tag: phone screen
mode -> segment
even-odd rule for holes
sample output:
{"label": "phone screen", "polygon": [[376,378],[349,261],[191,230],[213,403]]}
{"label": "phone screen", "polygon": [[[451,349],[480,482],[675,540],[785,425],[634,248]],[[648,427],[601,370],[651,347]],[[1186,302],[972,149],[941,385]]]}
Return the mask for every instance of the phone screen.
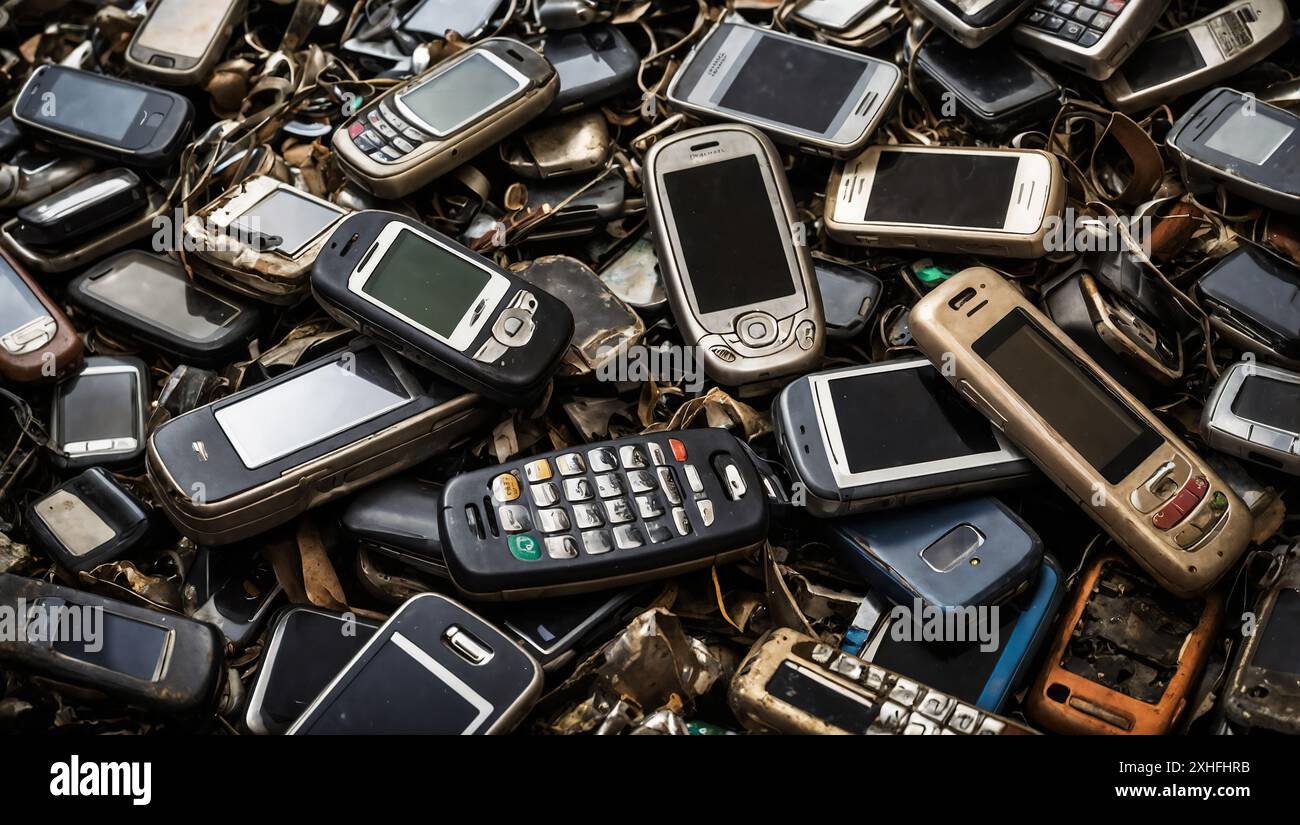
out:
{"label": "phone screen", "polygon": [[202,57],[210,44],[219,33],[232,0],[204,0],[198,3],[191,0],[159,0],[153,12],[136,38],[136,43],[141,47],[166,54],[193,59]]}
{"label": "phone screen", "polygon": [[398,95],[400,102],[437,134],[445,135],[472,121],[515,95],[526,83],[509,73],[482,52],[476,53],[411,89]]}
{"label": "phone screen", "polygon": [[1198,288],[1209,299],[1224,306],[1244,325],[1259,325],[1265,334],[1277,334],[1289,341],[1295,340],[1300,331],[1297,321],[1297,311],[1300,306],[1300,273],[1288,265],[1280,265],[1273,256],[1245,247],[1231,253],[1213,270],[1202,278]]}
{"label": "phone screen", "polygon": [[138,375],[136,370],[128,368],[123,371],[100,373],[93,372],[80,374],[58,388],[58,406],[61,445],[121,438],[140,438],[140,419],[142,412],[139,408],[137,386]]}
{"label": "phone screen", "polygon": [[412,401],[412,397],[378,349],[373,347],[345,353],[338,359],[303,372],[283,382],[216,409],[215,418],[246,467],[254,469],[384,414]]}
{"label": "phone screen", "polygon": [[1205,145],[1209,148],[1255,165],[1262,165],[1277,153],[1295,131],[1293,127],[1264,112],[1258,110],[1248,113],[1242,106],[1232,105],[1219,118],[1205,141]]}
{"label": "phone screen", "polygon": [[59,71],[51,87],[37,96],[29,105],[34,111],[30,116],[35,122],[56,129],[68,129],[113,142],[120,142],[131,128],[141,107],[148,98],[147,92],[139,87],[109,80],[88,72]]}
{"label": "phone screen", "polygon": [[759,34],[754,38],[757,42],[734,74],[734,78],[716,102],[722,107],[745,114],[819,134],[828,132],[863,75],[874,73],[877,68],[858,59],[789,39]]}
{"label": "phone screen", "polygon": [[1020,158],[1014,155],[997,156],[976,153],[906,152],[886,150],[880,153],[864,217],[864,221],[996,229],[1004,228],[1011,201]]}
{"label": "phone screen", "polygon": [[121,311],[186,340],[193,341],[211,341],[241,313],[240,308],[221,298],[195,287],[171,261],[129,259],[86,283],[86,290],[96,298]]}
{"label": "phone screen", "polygon": [[792,230],[777,219],[757,157],[747,156],[667,173],[663,178],[679,242],[699,311],[704,314],[731,308],[740,308],[797,293],[782,238]]}
{"label": "phone screen", "polygon": [[1246,378],[1231,406],[1232,412],[1242,418],[1292,433],[1300,433],[1300,385],[1258,376],[1251,376]]}
{"label": "phone screen", "polygon": [[857,473],[1000,451],[991,424],[965,401],[930,364],[919,367],[866,373],[827,381],[849,471]]}
{"label": "phone screen", "polygon": [[1279,591],[1269,619],[1263,629],[1263,635],[1251,659],[1252,666],[1283,673],[1300,674],[1300,633],[1295,632],[1300,625],[1300,591],[1288,588]]}
{"label": "phone screen", "polygon": [[8,335],[36,319],[49,316],[50,312],[40,301],[33,292],[4,259],[0,256],[0,336]]}
{"label": "phone screen", "polygon": [[344,619],[296,609],[286,620],[267,681],[262,703],[262,712],[269,718],[283,724],[292,724],[328,684],[349,662],[376,630],[374,625],[359,620],[353,624],[354,634],[346,636]]}
{"label": "phone screen", "polygon": [[1057,434],[1062,442],[1069,444],[1111,484],[1120,482],[1165,441],[1144,421],[1138,418],[1096,378],[1088,373],[1037,328],[1022,310],[1016,309],[1006,315],[975,342],[972,348]]}
{"label": "phone screen", "polygon": [[491,271],[411,231],[404,229],[398,233],[361,288],[362,292],[443,338],[450,338],[466,314],[472,309],[491,279]]}
{"label": "phone screen", "polygon": [[1123,64],[1122,73],[1131,90],[1137,91],[1161,84],[1205,67],[1206,63],[1191,34],[1185,31],[1145,41]]}
{"label": "phone screen", "polygon": [[319,201],[288,188],[276,188],[240,215],[230,226],[231,232],[242,239],[272,236],[281,239],[274,249],[286,257],[293,257],[335,222],[346,212],[342,209]]}
{"label": "phone screen", "polygon": [[475,34],[487,24],[493,11],[500,5],[500,0],[424,0],[403,20],[402,29],[407,32],[426,34],[441,38],[450,30],[467,37]]}
{"label": "phone screen", "polygon": [[[949,642],[919,642],[913,639],[914,633],[900,634],[907,640],[895,640],[892,626],[885,626],[879,632],[885,634],[871,659],[873,663],[902,674],[970,703],[978,701],[1002,656],[1002,644],[986,652],[979,641]],[[1010,639],[1022,614],[1016,606],[1003,604],[995,613],[999,625],[996,638],[1003,641]]]}
{"label": "phone screen", "polygon": [[[52,649],[60,654],[142,680],[152,681],[157,678],[160,665],[166,652],[171,631],[166,628],[121,616],[101,608],[102,621],[98,640],[87,639],[76,641],[59,639],[53,643]],[[88,650],[95,646],[98,650]]]}
{"label": "phone screen", "polygon": [[767,694],[805,712],[826,723],[855,734],[864,734],[880,712],[868,699],[852,692],[804,667],[788,660],[781,663],[765,685]]}

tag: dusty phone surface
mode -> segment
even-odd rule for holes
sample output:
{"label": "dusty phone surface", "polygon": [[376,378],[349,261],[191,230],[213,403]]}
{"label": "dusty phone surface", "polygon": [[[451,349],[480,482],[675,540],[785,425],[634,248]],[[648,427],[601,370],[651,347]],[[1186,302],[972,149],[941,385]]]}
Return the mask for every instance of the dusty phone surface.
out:
{"label": "dusty phone surface", "polygon": [[1300,374],[1276,367],[1250,362],[1237,362],[1225,369],[1206,401],[1201,418],[1201,431],[1211,448],[1295,475],[1300,475]]}
{"label": "dusty phone surface", "polygon": [[1300,732],[1300,648],[1296,645],[1300,636],[1300,568],[1294,547],[1280,555],[1277,561],[1282,567],[1276,578],[1260,597],[1254,608],[1255,622],[1253,634],[1241,640],[1238,655],[1228,678],[1223,700],[1224,712],[1230,721],[1249,730],[1266,730],[1294,735]]}
{"label": "dusty phone surface", "polygon": [[132,37],[125,51],[125,62],[133,74],[154,82],[178,86],[198,84],[204,80],[219,60],[232,33],[245,8],[245,0],[205,0],[199,4],[187,0],[156,0]]}
{"label": "dusty phone surface", "polygon": [[118,558],[136,548],[150,531],[150,511],[103,468],[94,467],[65,482],[29,505],[27,521],[35,543],[67,571],[77,573]]}

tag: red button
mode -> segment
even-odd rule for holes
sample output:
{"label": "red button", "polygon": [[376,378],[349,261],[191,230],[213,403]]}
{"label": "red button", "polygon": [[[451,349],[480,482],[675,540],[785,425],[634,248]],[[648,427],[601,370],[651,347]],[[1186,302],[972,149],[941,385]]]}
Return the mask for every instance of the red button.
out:
{"label": "red button", "polygon": [[687,451],[685,445],[679,439],[669,438],[669,445],[675,459],[680,462],[687,460]]}
{"label": "red button", "polygon": [[355,138],[361,134],[365,129],[365,124],[358,121],[348,127],[348,134],[350,138]]}
{"label": "red button", "polygon": [[1174,498],[1153,516],[1152,522],[1158,529],[1167,530],[1181,522],[1201,501],[1209,488],[1208,480],[1203,476],[1198,476],[1189,480]]}

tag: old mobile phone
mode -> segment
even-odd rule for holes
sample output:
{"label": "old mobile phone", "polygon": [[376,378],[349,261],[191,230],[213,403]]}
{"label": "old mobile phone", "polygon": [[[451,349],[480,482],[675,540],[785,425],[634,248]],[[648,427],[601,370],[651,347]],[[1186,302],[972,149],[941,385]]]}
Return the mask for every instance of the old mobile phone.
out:
{"label": "old mobile phone", "polygon": [[[538,126],[527,129],[499,145],[499,154],[514,174],[531,181],[547,181],[557,178],[567,178],[560,184],[573,185],[570,178],[589,172],[605,171],[614,147],[603,111],[593,110],[568,116],[548,119]],[[622,180],[621,175],[607,174],[606,181]],[[527,189],[531,196],[536,184],[528,183]]]}
{"label": "old mobile phone", "polygon": [[17,211],[18,222],[13,231],[13,236],[25,245],[47,248],[68,246],[118,220],[143,211],[147,205],[146,189],[136,173],[127,168],[117,168],[89,175],[66,187]]}
{"label": "old mobile phone", "polygon": [[554,67],[559,77],[559,91],[551,107],[552,113],[571,112],[600,103],[619,94],[633,85],[641,62],[640,56],[618,28],[607,24],[573,31],[558,31],[548,34],[542,43],[541,52]]}
{"label": "old mobile phone", "polygon": [[1281,555],[1277,563],[1284,565],[1270,586],[1261,595],[1253,610],[1255,618],[1254,632],[1243,639],[1224,692],[1223,704],[1225,716],[1232,722],[1250,730],[1267,730],[1294,735],[1300,732],[1300,657],[1295,643],[1300,636],[1300,562],[1296,561],[1296,548],[1292,547]]}
{"label": "old mobile phone", "polygon": [[1288,368],[1300,370],[1300,270],[1276,255],[1251,245],[1243,245],[1223,258],[1196,283],[1196,292],[1216,331],[1236,347]]}
{"label": "old mobile phone", "polygon": [[91,688],[143,709],[177,715],[197,712],[214,704],[224,681],[224,655],[219,633],[213,626],[178,615],[157,611],[83,591],[6,573],[0,575],[0,606],[16,618],[21,633],[0,638],[0,661],[13,668],[59,682]]}
{"label": "old mobile phone", "polygon": [[1130,112],[1154,106],[1217,83],[1257,63],[1289,39],[1291,22],[1284,0],[1237,0],[1188,25],[1147,39],[1102,86],[1106,96],[1120,111]]}
{"label": "old mobile phone", "polygon": [[1052,61],[1097,80],[1106,80],[1123,64],[1146,37],[1168,5],[1167,0],[1089,0],[1065,3],[1055,0],[1037,0],[1014,29],[1014,38],[1017,43],[1042,55]]}
{"label": "old mobile phone", "polygon": [[0,377],[17,382],[54,381],[64,377],[82,364],[83,344],[63,311],[7,253],[0,251]]}
{"label": "old mobile phone", "polygon": [[32,137],[129,166],[166,167],[175,160],[189,136],[194,108],[188,99],[176,93],[133,82],[54,64],[45,64],[34,69],[16,99],[13,116],[20,127]]}
{"label": "old mobile phone", "polygon": [[147,80],[170,85],[194,85],[203,82],[220,58],[237,22],[242,18],[245,0],[212,0],[197,4],[184,0],[155,0],[144,20],[135,31],[125,52],[125,62],[130,72]]}
{"label": "old mobile phone", "polygon": [[400,477],[390,479],[363,490],[349,500],[340,517],[341,526],[363,547],[401,562],[422,572],[446,579],[450,577],[445,561],[438,515],[441,508],[443,485],[412,478]]}
{"label": "old mobile phone", "polygon": [[293,725],[289,734],[494,734],[508,732],[535,703],[542,689],[542,671],[534,659],[498,629],[463,606],[439,594],[429,593],[412,597],[388,619]]}
{"label": "old mobile phone", "polygon": [[621,175],[613,174],[588,187],[589,181],[565,179],[532,183],[527,188],[526,208],[533,209],[547,208],[551,210],[546,220],[527,232],[523,238],[532,242],[584,236],[592,234],[623,215],[626,210],[626,182]]}
{"label": "old mobile phone", "polygon": [[165,256],[133,249],[117,254],[73,279],[68,286],[68,299],[74,306],[100,321],[127,332],[130,337],[192,364],[216,366],[225,364],[242,352],[261,325],[262,312],[254,303],[192,283],[179,263]]}
{"label": "old mobile phone", "polygon": [[904,14],[896,0],[806,0],[778,9],[776,23],[781,23],[783,14],[787,24],[806,29],[818,40],[846,48],[860,50],[873,48],[881,44],[907,23]]}
{"label": "old mobile phone", "polygon": [[624,302],[651,317],[665,306],[667,298],[658,264],[658,260],[652,231],[648,227],[632,238],[631,242],[621,249],[600,268],[598,274],[602,281]]}
{"label": "old mobile phone", "polygon": [[620,590],[571,595],[562,599],[544,599],[493,607],[483,612],[541,664],[544,671],[555,671],[568,663],[583,649],[620,627],[619,620],[627,617],[625,610],[641,589],[632,587]]}
{"label": "old mobile phone", "polygon": [[778,628],[760,638],[740,665],[729,687],[729,704],[738,719],[751,731],[789,734],[945,734],[1022,735],[1034,732],[1011,720],[986,711],[875,664],[870,664],[792,629]]}
{"label": "old mobile phone", "polygon": [[35,149],[20,149],[7,161],[0,165],[0,207],[18,207],[37,201],[71,184],[89,173],[94,168],[95,160],[87,156],[68,153],[52,154]]}
{"label": "old mobile phone", "polygon": [[1300,169],[1295,161],[1300,149],[1300,116],[1257,100],[1252,96],[1224,88],[1211,90],[1177,120],[1166,137],[1166,144],[1178,157],[1183,177],[1189,186],[1217,185],[1259,204],[1294,214],[1300,214]]}
{"label": "old mobile phone", "polygon": [[257,674],[251,688],[245,709],[245,726],[254,734],[280,734],[286,731],[330,682],[357,654],[378,628],[379,624],[358,617],[306,606],[292,606],[281,611],[271,625]]}
{"label": "old mobile phone", "polygon": [[144,189],[145,199],[144,207],[103,227],[92,235],[79,239],[75,245],[44,248],[25,244],[15,234],[20,219],[15,217],[0,225],[0,243],[14,258],[30,268],[46,273],[59,274],[88,265],[128,245],[152,236],[157,240],[160,234],[161,221],[172,214],[168,193],[147,182]]}
{"label": "old mobile phone", "polygon": [[335,352],[164,423],[149,437],[147,463],[148,475],[163,509],[182,532],[201,544],[229,544],[279,525],[313,507],[418,463],[460,442],[489,414],[477,397],[410,367],[389,350],[363,339]]}
{"label": "old mobile phone", "polygon": [[820,298],[808,248],[796,241],[799,218],[779,154],[769,140],[755,129],[737,123],[688,130],[656,142],[645,161],[645,189],[662,275],[685,345],[700,348],[706,374],[723,385],[742,387],[815,368],[823,354],[825,334]]}
{"label": "old mobile phone", "polygon": [[917,12],[930,21],[943,32],[966,48],[974,49],[983,45],[996,35],[1010,27],[1033,0],[913,0],[913,5]]}
{"label": "old mobile phone", "polygon": [[560,83],[554,69],[546,59],[528,46],[509,38],[492,38],[483,41],[383,94],[333,134],[332,147],[343,171],[362,188],[380,198],[401,198],[468,160],[545,111],[554,100]]}
{"label": "old mobile phone", "polygon": [[[1064,575],[1053,557],[1046,554],[1029,587],[993,612],[995,637],[971,635],[944,641],[926,641],[923,615],[896,616],[872,590],[863,601],[870,602],[871,627],[853,626],[845,634],[841,648],[854,656],[930,685],[962,701],[991,712],[1000,712],[1027,678],[1041,649],[1048,639],[1065,596]],[[959,630],[962,635],[977,628]]]}
{"label": "old mobile phone", "polygon": [[922,357],[820,372],[797,379],[785,388],[773,404],[773,426],[785,465],[804,488],[807,509],[814,516],[833,516],[869,509],[882,509],[925,500],[1005,486],[1035,474],[1032,463],[973,407],[946,383],[942,375]]}
{"label": "old mobile phone", "polygon": [[253,176],[232,187],[184,222],[185,240],[195,249],[194,256],[207,265],[195,271],[242,293],[273,304],[294,304],[308,293],[311,267],[334,227],[348,214],[348,210],[268,176]]}
{"label": "old mobile phone", "polygon": [[1250,540],[1252,515],[1233,491],[1176,435],[1100,367],[998,273],[986,268],[971,268],[956,275],[921,299],[912,310],[909,323],[918,347],[935,363],[948,366],[944,376],[1169,591],[1186,598],[1204,593],[1238,560]]}
{"label": "old mobile phone", "polygon": [[741,123],[762,129],[775,140],[814,155],[848,157],[862,150],[890,110],[903,81],[900,68],[886,61],[748,24],[736,17],[719,22],[694,48],[668,85],[668,99],[675,105],[709,119]]}
{"label": "old mobile phone", "polygon": [[848,31],[883,6],[889,5],[888,0],[804,0],[790,13],[790,19],[808,27],[839,34]]}
{"label": "old mobile phone", "polygon": [[514,600],[606,589],[662,578],[739,558],[766,539],[769,509],[755,467],[734,436],[717,427],[636,436],[585,445],[581,450],[559,451],[458,475],[446,485],[441,513],[444,550],[453,581],[465,595],[482,600]]}
{"label": "old mobile phone", "polygon": [[149,511],[109,473],[98,467],[93,467],[65,482],[28,506],[27,524],[33,543],[65,569],[75,574],[116,559],[132,551],[147,535],[150,525]]}
{"label": "old mobile phone", "polygon": [[933,105],[951,99],[960,115],[968,122],[973,131],[985,138],[1002,140],[1053,119],[1062,106],[1063,90],[1054,78],[1014,49],[969,49],[947,37],[929,37],[917,51],[913,64],[914,75],[935,94],[928,96]]}
{"label": "old mobile phone", "polygon": [[1164,734],[1171,730],[1183,712],[1215,642],[1215,631],[1222,617],[1223,597],[1216,591],[1199,598],[1185,599],[1172,597],[1119,556],[1104,553],[1084,570],[1046,656],[1044,668],[1029,690],[1025,705],[1032,721],[1056,732],[1079,734]]}
{"label": "old mobile phone", "polygon": [[825,222],[827,234],[840,242],[870,246],[1034,259],[1046,254],[1045,242],[1054,221],[1059,221],[1065,204],[1066,184],[1056,157],[1039,150],[962,147],[872,146],[856,159],[838,165],[828,182]]}
{"label": "old mobile phone", "polygon": [[1295,475],[1300,475],[1300,373],[1251,362],[1236,362],[1224,370],[1205,404],[1201,420],[1201,431],[1209,447]]}
{"label": "old mobile phone", "polygon": [[137,358],[101,356],[86,357],[83,367],[55,388],[50,423],[50,435],[54,464],[65,470],[79,470],[94,466],[123,467],[135,464],[143,454],[145,439],[145,418],[148,408],[151,383],[147,366]]}
{"label": "old mobile phone", "polygon": [[402,20],[400,26],[401,30],[409,34],[427,35],[432,38],[444,38],[448,31],[454,31],[470,42],[482,34],[497,10],[502,4],[502,0],[422,0],[415,4]]}
{"label": "old mobile phone", "polygon": [[363,211],[351,214],[338,226],[316,260],[311,277],[312,292],[331,315],[345,325],[373,335],[446,378],[494,400],[515,406],[542,392],[557,367],[572,336],[574,323],[570,311],[557,299],[425,225],[393,212]]}
{"label": "old mobile phone", "polygon": [[916,600],[941,609],[1000,604],[1028,587],[1043,562],[1043,542],[1027,523],[994,497],[938,502],[877,514],[827,520],[817,525],[825,541],[876,590],[895,603],[910,606]]}
{"label": "old mobile phone", "polygon": [[858,337],[865,331],[878,306],[884,290],[883,281],[871,272],[830,258],[815,252],[812,256],[822,306],[826,333],[829,339],[848,340]]}

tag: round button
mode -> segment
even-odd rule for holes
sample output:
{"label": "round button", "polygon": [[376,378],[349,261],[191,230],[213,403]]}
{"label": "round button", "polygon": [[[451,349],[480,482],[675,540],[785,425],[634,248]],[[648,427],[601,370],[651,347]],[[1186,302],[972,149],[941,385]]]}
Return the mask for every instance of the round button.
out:
{"label": "round button", "polygon": [[737,318],[734,325],[741,342],[750,347],[761,347],[773,343],[776,339],[778,332],[777,321],[771,316],[761,311],[744,315]]}
{"label": "round button", "polygon": [[805,320],[799,324],[796,330],[796,339],[799,347],[804,350],[808,350],[812,348],[816,339],[815,327],[812,321]]}

